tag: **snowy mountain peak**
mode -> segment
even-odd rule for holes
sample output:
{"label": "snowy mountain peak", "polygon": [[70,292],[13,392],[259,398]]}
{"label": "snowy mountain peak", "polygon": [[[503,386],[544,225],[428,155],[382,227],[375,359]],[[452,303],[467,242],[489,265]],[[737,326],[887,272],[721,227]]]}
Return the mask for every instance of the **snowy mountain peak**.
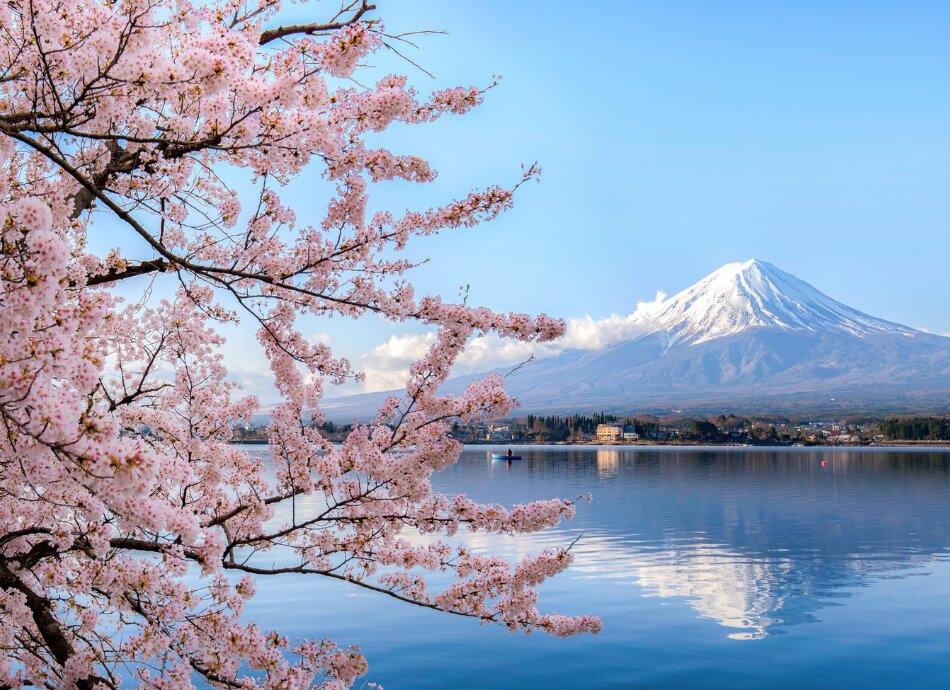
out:
{"label": "snowy mountain peak", "polygon": [[756,328],[817,332],[829,330],[842,331],[861,336],[871,333],[889,332],[911,336],[917,333],[913,329],[872,317],[849,307],[828,297],[809,284],[767,262],[752,260],[727,264],[707,276],[694,285],[662,302],[652,309],[649,318],[659,331],[668,334],[670,343],[694,344]]}
{"label": "snowy mountain peak", "polygon": [[[506,387],[526,411],[561,414],[583,411],[650,412],[667,413],[672,409],[718,413],[727,410],[812,412],[823,408],[848,414],[874,408],[917,413],[945,406],[950,396],[950,338],[921,332],[864,314],[826,296],[811,285],[765,262],[753,260],[725,265],[691,287],[671,297],[640,303],[633,313],[596,322],[589,318],[572,334],[574,342],[599,343],[592,347],[571,347],[540,358],[529,366],[495,369],[507,376]],[[372,417],[389,392],[336,400],[332,414],[340,421]],[[460,395],[475,377],[462,376],[446,381],[443,391]]]}

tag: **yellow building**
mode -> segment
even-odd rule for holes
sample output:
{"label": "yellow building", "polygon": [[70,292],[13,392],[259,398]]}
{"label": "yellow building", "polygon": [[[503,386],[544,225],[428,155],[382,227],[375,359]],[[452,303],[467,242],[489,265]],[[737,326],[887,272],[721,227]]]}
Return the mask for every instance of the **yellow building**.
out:
{"label": "yellow building", "polygon": [[606,423],[597,425],[596,432],[596,440],[599,442],[609,442],[620,441],[623,436],[623,425],[614,423]]}

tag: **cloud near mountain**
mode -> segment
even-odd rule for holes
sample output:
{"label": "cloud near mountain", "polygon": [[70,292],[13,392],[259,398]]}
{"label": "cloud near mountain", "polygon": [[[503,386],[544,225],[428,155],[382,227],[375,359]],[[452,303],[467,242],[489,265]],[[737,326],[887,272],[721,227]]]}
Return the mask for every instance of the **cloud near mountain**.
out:
{"label": "cloud near mountain", "polygon": [[[488,337],[474,342],[456,370],[458,375],[443,386],[444,393],[461,392],[474,373],[493,369],[503,372],[534,353],[537,359],[508,378],[508,389],[527,410],[540,412],[666,410],[678,408],[761,411],[795,408],[836,407],[849,410],[926,411],[944,407],[950,396],[950,340],[868,315],[832,299],[809,284],[766,262],[754,260],[727,264],[676,295],[639,304],[633,314],[597,320],[587,317],[570,321],[566,335],[558,343],[529,346]],[[400,389],[409,363],[431,342],[432,335],[397,336],[367,355],[364,362],[373,387]],[[374,393],[329,401],[337,416],[366,417],[382,396]]]}
{"label": "cloud near mountain", "polygon": [[[527,343],[501,338],[493,334],[473,339],[462,355],[454,370],[458,376],[523,362],[533,355],[537,358],[554,356],[565,350],[599,350],[616,341],[635,337],[650,332],[655,326],[653,319],[666,298],[666,293],[657,292],[655,300],[639,302],[635,310],[627,315],[613,314],[601,319],[595,319],[588,315],[567,320],[565,335],[553,343]],[[435,340],[435,333],[430,332],[394,335],[358,358],[357,365],[367,375],[361,392],[372,392],[396,389],[404,385],[410,365],[424,354]]]}

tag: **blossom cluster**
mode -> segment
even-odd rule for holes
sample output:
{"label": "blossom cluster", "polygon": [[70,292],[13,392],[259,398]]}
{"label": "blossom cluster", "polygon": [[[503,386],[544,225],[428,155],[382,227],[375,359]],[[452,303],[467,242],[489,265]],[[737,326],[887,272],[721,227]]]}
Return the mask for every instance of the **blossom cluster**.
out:
{"label": "blossom cluster", "polygon": [[[387,39],[366,2],[349,3],[333,21],[277,28],[279,0],[10,0],[0,7],[0,659],[0,687],[115,688],[132,678],[145,687],[347,688],[368,669],[359,651],[324,641],[292,641],[245,618],[244,604],[255,592],[253,577],[275,575],[335,578],[410,603],[523,630],[563,636],[599,630],[597,618],[541,613],[536,586],[570,565],[570,549],[543,552],[514,563],[437,541],[465,529],[506,535],[546,529],[574,516],[574,502],[558,499],[508,507],[434,493],[430,476],[457,461],[461,448],[448,434],[452,421],[488,419],[514,408],[501,377],[489,375],[453,397],[439,391],[470,339],[489,332],[534,343],[557,338],[564,323],[545,315],[506,314],[415,293],[405,249],[418,237],[477,226],[512,207],[516,188],[538,174],[532,166],[513,184],[465,193],[434,208],[369,214],[370,191],[380,180],[427,183],[437,174],[427,161],[367,144],[395,123],[419,124],[466,112],[483,101],[484,88],[449,88],[423,97],[397,74],[366,82],[360,67]],[[375,418],[335,446],[317,430],[325,388],[360,376],[347,361],[302,333],[302,317],[359,317],[369,313],[394,322],[412,319],[436,330],[435,343],[411,369],[403,395],[391,398]],[[273,463],[263,463],[231,442],[235,425],[247,423],[260,403],[233,384],[221,353],[223,326],[241,318],[252,322],[279,396],[268,427]],[[283,184],[316,167],[335,191],[318,226],[304,225],[280,195]],[[225,167],[253,178],[255,194],[239,197],[221,172]],[[453,579],[445,589],[431,592],[427,573]],[[124,233],[117,248],[99,254],[90,249]],[[407,535],[422,533],[437,540],[427,546],[411,545]],[[140,293],[125,303],[112,288],[117,284]],[[260,555],[279,550],[288,566]]]}

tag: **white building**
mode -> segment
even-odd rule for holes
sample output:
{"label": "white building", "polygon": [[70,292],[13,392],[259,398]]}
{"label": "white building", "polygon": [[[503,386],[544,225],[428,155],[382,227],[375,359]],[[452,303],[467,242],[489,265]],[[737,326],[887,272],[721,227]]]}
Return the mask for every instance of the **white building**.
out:
{"label": "white building", "polygon": [[596,429],[596,440],[599,442],[609,442],[621,440],[623,435],[623,425],[616,423],[604,423],[598,425]]}

